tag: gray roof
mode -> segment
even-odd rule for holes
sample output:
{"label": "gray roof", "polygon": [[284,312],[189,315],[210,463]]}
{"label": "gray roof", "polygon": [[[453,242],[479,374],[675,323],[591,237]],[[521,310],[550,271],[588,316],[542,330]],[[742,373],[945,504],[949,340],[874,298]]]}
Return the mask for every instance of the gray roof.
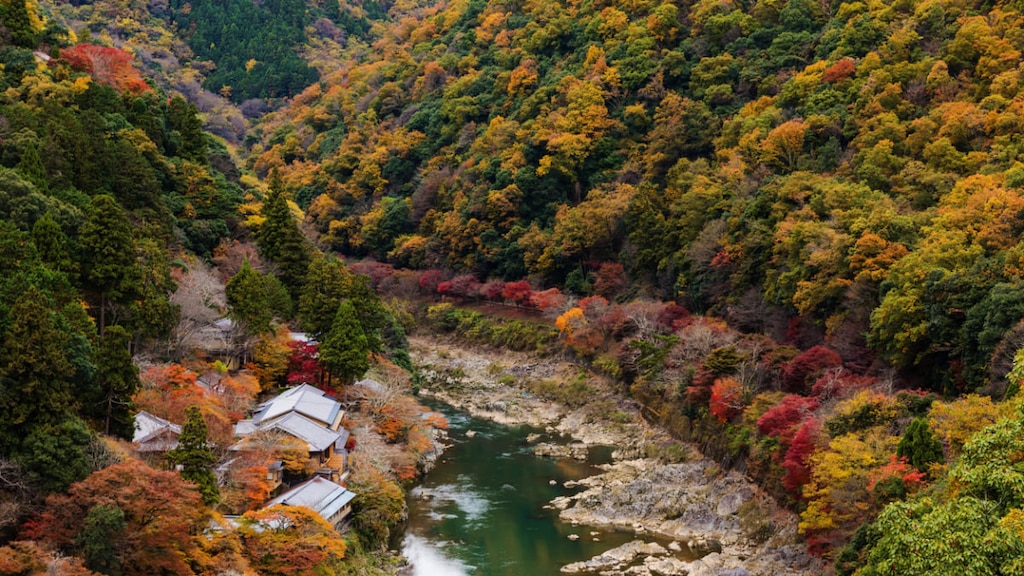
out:
{"label": "gray roof", "polygon": [[[174,448],[177,444],[176,438],[181,434],[181,426],[173,423],[144,411],[135,414],[133,442],[138,444],[151,443],[150,449],[169,450]],[[154,448],[155,443],[160,445]]]}
{"label": "gray roof", "polygon": [[235,425],[234,432],[236,436],[247,436],[257,431],[258,429],[252,419],[238,421]]}
{"label": "gray roof", "polygon": [[259,427],[259,431],[279,430],[302,440],[308,443],[312,452],[322,452],[335,443],[343,434],[347,435],[347,431],[334,431],[300,414],[290,413],[265,425]]}
{"label": "gray roof", "polygon": [[259,405],[253,414],[252,419],[256,426],[262,428],[264,424],[292,412],[298,413],[329,426],[333,424],[341,409],[341,404],[321,390],[307,384],[303,384],[287,391]]}
{"label": "gray roof", "polygon": [[330,520],[337,512],[354,499],[356,495],[345,488],[324,478],[317,476],[297,486],[268,502],[265,508],[280,504],[292,506],[302,506],[312,509],[325,519]]}

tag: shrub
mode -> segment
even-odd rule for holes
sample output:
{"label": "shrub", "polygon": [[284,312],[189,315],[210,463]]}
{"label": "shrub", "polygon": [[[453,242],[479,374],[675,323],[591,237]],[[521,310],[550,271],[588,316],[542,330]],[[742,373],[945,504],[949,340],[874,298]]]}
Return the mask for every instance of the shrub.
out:
{"label": "shrub", "polygon": [[726,377],[716,380],[711,388],[711,393],[709,411],[721,422],[725,422],[729,421],[741,412],[743,407],[742,401],[743,393],[742,386],[735,379]]}
{"label": "shrub", "polygon": [[800,354],[784,365],[781,373],[782,389],[787,392],[805,394],[810,391],[811,384],[821,376],[828,369],[842,366],[842,358],[835,352],[821,345],[815,346]]}

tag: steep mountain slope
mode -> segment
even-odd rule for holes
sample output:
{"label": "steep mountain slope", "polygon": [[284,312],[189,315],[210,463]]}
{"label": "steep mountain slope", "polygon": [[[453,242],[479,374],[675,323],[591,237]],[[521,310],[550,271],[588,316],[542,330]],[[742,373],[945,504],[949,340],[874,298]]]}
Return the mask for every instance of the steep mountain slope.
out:
{"label": "steep mountain slope", "polygon": [[442,267],[509,279],[527,275],[585,293],[586,277],[604,262],[621,261],[638,290],[681,299],[696,310],[713,310],[738,327],[784,334],[789,317],[800,316],[825,332],[845,359],[869,365],[875,353],[946,390],[971,389],[990,380],[985,365],[993,358],[993,374],[1006,373],[1024,306],[1019,288],[1022,166],[1017,160],[1021,125],[1019,10],[1012,3],[980,4],[959,1],[859,2],[514,2],[457,0],[409,13],[370,48],[351,52],[352,59],[264,120],[252,164],[260,174],[276,166],[325,247],[412,267]]}
{"label": "steep mountain slope", "polygon": [[358,43],[370,38],[373,23],[386,18],[386,10],[375,2],[352,3],[285,1],[265,3],[192,1],[116,2],[104,0],[89,3],[42,0],[38,9],[55,24],[70,30],[73,37],[127,50],[157,86],[182,95],[201,112],[207,129],[233,143],[240,143],[246,135],[247,120],[258,117],[282,99],[294,95],[317,80],[322,70],[335,68],[343,45]]}

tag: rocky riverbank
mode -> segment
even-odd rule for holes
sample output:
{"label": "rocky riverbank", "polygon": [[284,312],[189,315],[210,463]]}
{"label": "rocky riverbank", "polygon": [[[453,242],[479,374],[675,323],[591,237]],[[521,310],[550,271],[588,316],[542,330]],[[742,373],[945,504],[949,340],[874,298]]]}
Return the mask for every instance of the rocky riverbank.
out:
{"label": "rocky riverbank", "polygon": [[611,527],[634,531],[640,538],[651,533],[675,542],[668,548],[640,541],[563,568],[563,573],[715,576],[719,575],[820,574],[822,563],[806,554],[796,535],[797,517],[779,508],[754,485],[739,474],[723,472],[716,463],[699,455],[691,448],[674,443],[664,432],[651,427],[640,416],[637,404],[615,393],[611,383],[596,377],[587,377],[587,398],[576,409],[542,398],[528,390],[580,378],[581,369],[570,363],[521,354],[472,349],[430,338],[411,338],[412,357],[427,378],[423,392],[478,417],[505,424],[528,424],[574,440],[570,442],[539,442],[534,450],[545,456],[583,458],[590,446],[614,446],[613,463],[603,466],[604,472],[573,484],[581,490],[552,502],[563,520],[574,524]]}

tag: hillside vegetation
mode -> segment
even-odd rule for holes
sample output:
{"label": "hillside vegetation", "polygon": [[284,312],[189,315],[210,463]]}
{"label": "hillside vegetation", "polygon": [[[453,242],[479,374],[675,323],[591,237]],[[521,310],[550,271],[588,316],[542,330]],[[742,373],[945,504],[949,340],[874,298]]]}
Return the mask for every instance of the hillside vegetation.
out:
{"label": "hillside vegetation", "polygon": [[[209,573],[256,570],[266,545],[300,554],[308,571],[358,572],[359,547],[379,548],[402,515],[400,482],[411,479],[430,442],[418,407],[399,393],[408,384],[405,332],[418,327],[493,346],[571,355],[581,364],[614,377],[650,417],[728,466],[742,469],[798,512],[810,551],[830,557],[839,574],[1014,574],[1024,558],[1020,382],[1024,381],[1024,221],[1024,95],[1021,88],[1024,13],[1013,2],[740,0],[555,2],[479,0],[421,3],[178,2],[61,4],[0,0],[0,544],[0,572],[29,573],[64,562],[76,573]],[[260,392],[302,381],[341,391],[373,366],[392,376],[384,397],[359,415],[365,461],[354,533],[344,543],[313,520],[307,538],[266,543],[256,532],[211,539],[201,535],[215,509],[253,509],[268,491],[258,466],[225,480],[221,501],[172,472],[130,469],[114,438],[130,438],[136,407],[209,426],[209,443],[222,450],[232,442],[231,427]],[[161,518],[171,536],[150,554],[135,554],[139,503],[155,490],[170,496]],[[200,335],[229,318],[228,343],[244,374],[203,356]],[[587,379],[539,385],[531,392],[563,403],[587,398]],[[226,143],[202,131],[204,125],[243,148],[248,164],[239,170]],[[288,328],[306,330],[319,344],[288,344]],[[468,308],[485,302],[510,313],[489,315]],[[95,501],[104,491],[124,493],[121,501]],[[208,394],[196,374],[222,382]],[[136,362],[153,363],[140,379]],[[772,533],[770,521],[750,531]]]}
{"label": "hillside vegetation", "polygon": [[262,141],[253,149],[252,165],[261,175],[276,167],[324,247],[401,266],[448,269],[509,280],[527,276],[587,296],[588,281],[603,263],[622,262],[635,294],[678,299],[690,309],[715,313],[739,328],[784,336],[795,316],[811,342],[824,336],[845,359],[867,367],[880,357],[925,387],[948,392],[972,390],[991,382],[999,385],[1020,339],[1024,302],[1020,288],[1021,165],[1020,14],[1015,5],[941,1],[875,2],[497,2],[458,0],[425,8],[392,11],[394,23],[370,50],[362,49],[259,125]]}
{"label": "hillside vegetation", "polygon": [[[365,280],[315,250],[303,235],[275,179],[267,187],[239,170],[225,142],[205,132],[197,107],[143,75],[130,52],[91,42],[62,25],[33,0],[0,1],[0,574],[127,575],[177,574],[379,574],[393,572],[396,560],[381,552],[405,512],[401,483],[416,477],[421,457],[433,449],[432,430],[446,425],[407,396],[409,375],[385,358],[408,365],[403,336]],[[367,408],[347,413],[346,457],[355,463],[347,482],[359,495],[345,539],[320,515],[304,508],[262,509],[274,489],[313,475],[309,443],[272,437],[243,455],[235,450],[234,423],[247,415],[260,393],[308,382],[338,389],[366,373],[372,362],[379,384],[361,397]],[[152,453],[133,443],[139,411],[148,411],[147,421],[170,422],[181,436]],[[309,352],[289,335],[288,321],[297,319],[324,344]],[[238,515],[237,525],[225,521],[221,514]]]}

